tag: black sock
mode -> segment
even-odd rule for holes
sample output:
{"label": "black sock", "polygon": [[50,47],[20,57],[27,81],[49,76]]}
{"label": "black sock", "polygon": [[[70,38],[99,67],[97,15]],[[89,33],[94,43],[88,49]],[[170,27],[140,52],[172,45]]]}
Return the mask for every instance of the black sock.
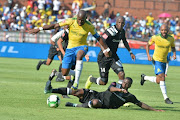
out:
{"label": "black sock", "polygon": [[57,88],[52,90],[52,93],[58,93],[63,95],[67,95],[67,88],[63,87],[61,88]]}
{"label": "black sock", "polygon": [[41,61],[43,62],[41,63],[46,65],[46,62],[48,61]]}
{"label": "black sock", "polygon": [[69,80],[68,84],[67,85],[68,88],[72,88],[70,87],[72,86],[74,82],[74,78],[73,80]]}
{"label": "black sock", "polygon": [[96,83],[97,78],[91,77],[90,80],[91,82]]}
{"label": "black sock", "polygon": [[59,69],[59,73],[60,71],[61,73],[62,63],[60,63]]}

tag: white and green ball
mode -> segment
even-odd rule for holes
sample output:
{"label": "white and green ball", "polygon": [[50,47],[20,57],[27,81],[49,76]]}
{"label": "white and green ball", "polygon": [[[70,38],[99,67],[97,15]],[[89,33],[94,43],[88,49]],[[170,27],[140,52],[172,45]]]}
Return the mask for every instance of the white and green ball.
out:
{"label": "white and green ball", "polygon": [[47,105],[52,108],[57,108],[59,106],[60,102],[60,98],[56,95],[50,95],[47,100]]}

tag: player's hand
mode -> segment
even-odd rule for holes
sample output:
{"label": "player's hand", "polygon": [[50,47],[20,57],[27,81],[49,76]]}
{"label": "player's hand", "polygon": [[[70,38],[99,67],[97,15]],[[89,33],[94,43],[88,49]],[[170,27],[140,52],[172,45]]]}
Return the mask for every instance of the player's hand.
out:
{"label": "player's hand", "polygon": [[129,92],[125,89],[121,89],[121,92],[123,93],[127,93]]}
{"label": "player's hand", "polygon": [[30,34],[36,34],[40,31],[38,27],[37,29],[32,29],[27,32]]}
{"label": "player's hand", "polygon": [[152,61],[152,59],[150,55],[148,55],[148,61]]}
{"label": "player's hand", "polygon": [[132,54],[134,53],[130,54],[133,61],[135,61],[135,59],[136,59],[134,54]]}
{"label": "player's hand", "polygon": [[160,112],[166,112],[163,110],[154,110]]}
{"label": "player's hand", "polygon": [[174,60],[176,59],[176,55],[172,54],[174,55],[172,56]]}
{"label": "player's hand", "polygon": [[85,55],[85,58],[88,63],[89,60],[89,55]]}
{"label": "player's hand", "polygon": [[60,51],[60,49],[58,48],[55,49],[58,51]]}
{"label": "player's hand", "polygon": [[112,52],[110,50],[109,52],[105,52],[104,55],[107,57],[111,57],[112,56]]}

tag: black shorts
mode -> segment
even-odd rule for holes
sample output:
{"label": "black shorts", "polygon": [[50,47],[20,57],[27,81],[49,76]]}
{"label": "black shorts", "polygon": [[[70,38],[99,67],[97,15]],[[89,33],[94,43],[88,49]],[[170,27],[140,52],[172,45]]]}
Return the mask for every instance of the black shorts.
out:
{"label": "black shorts", "polygon": [[[124,71],[123,68],[123,67],[120,60],[117,60],[116,62],[115,58],[111,57],[108,58],[104,56],[103,57],[100,55],[98,55],[98,61],[99,69],[100,77],[106,79],[104,80],[108,80],[109,69],[112,68],[115,73],[117,74],[122,71]],[[108,81],[103,81],[106,82]]]}
{"label": "black shorts", "polygon": [[63,56],[61,52],[56,50],[57,49],[51,46],[49,50],[48,58],[52,60],[53,60],[55,55],[60,56],[61,56],[61,59],[63,59]]}
{"label": "black shorts", "polygon": [[84,90],[83,98],[78,100],[80,101],[79,102],[83,103],[87,103],[93,99],[98,99],[98,92],[93,90],[86,89],[82,89]]}

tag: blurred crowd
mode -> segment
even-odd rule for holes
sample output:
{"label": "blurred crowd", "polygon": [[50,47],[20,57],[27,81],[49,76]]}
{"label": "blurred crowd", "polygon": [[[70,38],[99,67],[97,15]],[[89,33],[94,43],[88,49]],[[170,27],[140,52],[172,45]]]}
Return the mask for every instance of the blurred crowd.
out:
{"label": "blurred crowd", "polygon": [[[124,28],[126,31],[126,35],[128,39],[138,39],[147,40],[153,35],[160,33],[159,29],[160,27],[163,23],[167,23],[169,25],[170,31],[174,36],[176,40],[180,40],[180,21],[179,16],[173,17],[166,17],[155,19],[154,18],[152,13],[151,13],[143,18],[138,18],[135,16],[129,15],[131,14],[127,12],[123,13],[114,13],[113,10],[110,14],[110,3],[105,1],[104,6],[104,12],[100,15],[98,15],[94,8],[96,4],[95,5],[95,1],[92,1],[92,3],[88,3],[87,0],[74,0],[72,3],[71,8],[66,7],[62,1],[60,0],[28,0],[27,5],[28,6],[21,6],[17,4],[12,5],[11,0],[7,0],[9,1],[3,5],[0,5],[0,30],[7,31],[26,31],[30,29],[41,27],[44,25],[47,25],[62,21],[65,19],[72,17],[76,15],[80,9],[89,9],[87,19],[93,23],[93,24],[96,28],[99,34],[101,34],[109,27],[113,25],[115,25],[116,17],[120,16],[121,15],[125,17],[126,22]],[[90,33],[86,41],[93,41],[93,45],[95,45],[96,41]],[[49,30],[45,32],[51,33],[54,31],[52,30]]]}

